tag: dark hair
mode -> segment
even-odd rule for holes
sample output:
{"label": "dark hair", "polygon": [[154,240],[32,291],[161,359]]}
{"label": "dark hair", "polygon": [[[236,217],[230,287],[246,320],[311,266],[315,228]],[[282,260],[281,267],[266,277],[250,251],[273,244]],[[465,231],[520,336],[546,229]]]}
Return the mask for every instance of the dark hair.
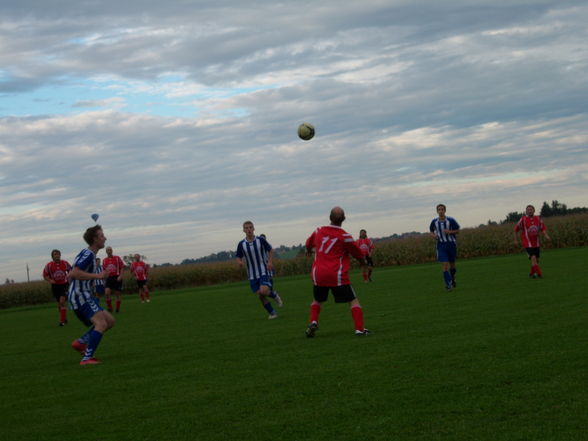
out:
{"label": "dark hair", "polygon": [[89,228],[85,231],[85,232],[83,236],[84,241],[90,246],[92,246],[99,230],[100,232],[102,229],[101,225],[98,224],[94,226]]}
{"label": "dark hair", "polygon": [[58,253],[61,254],[60,250],[56,249],[53,249],[51,252],[51,256],[52,258],[54,253]]}
{"label": "dark hair", "polygon": [[252,221],[248,220],[243,223],[243,227],[245,227],[245,225],[251,224],[252,226],[254,225]]}
{"label": "dark hair", "polygon": [[438,207],[442,207],[446,209],[446,206],[443,204],[439,204],[436,206],[436,210],[437,210],[440,208]]}
{"label": "dark hair", "polygon": [[363,232],[367,233],[368,232],[364,229],[361,229],[360,232],[360,234]]}
{"label": "dark hair", "polygon": [[533,208],[534,211],[535,209],[535,207],[534,206],[529,204],[529,206],[528,204],[526,208],[530,208],[529,207]]}

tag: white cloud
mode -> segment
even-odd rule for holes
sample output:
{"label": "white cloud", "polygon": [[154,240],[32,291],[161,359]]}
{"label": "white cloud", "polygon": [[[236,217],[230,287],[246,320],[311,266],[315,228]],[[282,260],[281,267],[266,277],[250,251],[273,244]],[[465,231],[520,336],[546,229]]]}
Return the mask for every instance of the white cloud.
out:
{"label": "white cloud", "polygon": [[[302,4],[268,2],[223,4],[201,2],[198,9],[185,8],[182,2],[129,2],[112,7],[64,1],[50,7],[43,2],[25,1],[0,7],[0,115],[17,115],[16,108],[26,104],[28,117],[0,117],[0,247],[0,276],[22,280],[23,261],[40,268],[55,246],[72,258],[83,245],[80,234],[92,223],[88,214],[99,211],[111,244],[122,254],[138,251],[156,263],[181,260],[235,247],[244,219],[253,219],[276,245],[301,243],[316,224],[325,222],[329,208],[340,203],[348,212],[347,228],[355,234],[363,226],[374,236],[425,229],[441,199],[465,227],[501,217],[529,202],[557,199],[571,205],[587,205],[581,191],[588,181],[587,158],[588,51],[586,47],[588,8],[582,1],[449,2],[369,1],[360,3],[322,2],[308,14]],[[296,126],[304,120],[316,125],[316,138],[306,143],[296,138]]]}

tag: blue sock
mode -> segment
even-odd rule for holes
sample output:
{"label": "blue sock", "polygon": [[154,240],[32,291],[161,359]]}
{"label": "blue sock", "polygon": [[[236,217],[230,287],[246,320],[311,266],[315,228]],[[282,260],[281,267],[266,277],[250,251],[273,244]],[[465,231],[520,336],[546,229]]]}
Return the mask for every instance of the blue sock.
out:
{"label": "blue sock", "polygon": [[271,291],[270,295],[268,296],[271,298],[275,299],[277,297],[277,293],[275,291]]}
{"label": "blue sock", "polygon": [[452,279],[455,278],[456,270],[456,268],[451,268],[450,271]]}
{"label": "blue sock", "polygon": [[94,326],[91,326],[87,331],[87,332],[82,335],[78,340],[84,344],[89,344],[90,339],[90,335],[92,331],[94,328]]}
{"label": "blue sock", "polygon": [[266,310],[267,310],[270,315],[276,314],[276,313],[271,303],[269,302],[268,302],[263,305]]}
{"label": "blue sock", "polygon": [[449,271],[444,271],[443,273],[443,277],[446,285],[451,285],[452,279],[450,274]]}
{"label": "blue sock", "polygon": [[84,361],[92,358],[96,350],[100,343],[103,334],[93,329],[90,333],[88,346],[85,352],[83,359]]}

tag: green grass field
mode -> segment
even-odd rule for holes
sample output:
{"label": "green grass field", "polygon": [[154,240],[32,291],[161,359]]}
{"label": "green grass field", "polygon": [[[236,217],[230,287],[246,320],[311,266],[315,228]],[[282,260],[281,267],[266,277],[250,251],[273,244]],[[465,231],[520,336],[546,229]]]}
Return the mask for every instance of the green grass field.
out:
{"label": "green grass field", "polygon": [[79,356],[68,346],[84,329],[71,313],[68,327],[57,327],[57,310],[51,305],[0,311],[0,391],[1,439],[9,441],[41,441],[324,440],[493,440],[588,440],[588,376],[587,277],[588,247],[545,252],[542,258],[543,280],[529,280],[527,259],[522,255],[458,261],[458,289],[445,293],[438,264],[375,269],[373,284],[363,284],[358,273],[352,275],[372,336],[356,338],[348,306],[326,303],[315,340],[304,337],[312,288],[308,276],[275,280],[285,302],[279,319],[270,321],[246,283],[154,293],[152,304],[141,304],[136,297],[126,297],[115,328],[105,335],[97,355],[103,365],[79,367]]}

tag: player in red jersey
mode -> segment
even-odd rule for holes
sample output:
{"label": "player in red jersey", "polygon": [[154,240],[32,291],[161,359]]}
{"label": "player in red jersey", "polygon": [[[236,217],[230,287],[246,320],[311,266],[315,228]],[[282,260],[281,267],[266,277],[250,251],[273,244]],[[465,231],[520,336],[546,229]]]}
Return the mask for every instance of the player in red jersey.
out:
{"label": "player in red jersey", "polygon": [[52,260],[45,265],[43,272],[43,278],[51,284],[52,293],[57,303],[60,319],[59,326],[64,326],[67,322],[67,310],[66,303],[68,288],[68,274],[72,268],[70,264],[66,261],[61,259],[61,252],[55,248],[51,253]]}
{"label": "player in red jersey", "polygon": [[517,233],[520,232],[522,244],[526,250],[531,263],[531,268],[529,276],[533,278],[542,277],[542,272],[539,266],[540,247],[539,235],[541,231],[546,239],[550,240],[546,227],[539,216],[534,216],[535,210],[533,205],[528,205],[525,210],[525,214],[516,225],[514,229],[514,241],[515,245],[520,246]]}
{"label": "player in red jersey", "polygon": [[138,254],[134,254],[134,260],[130,266],[130,270],[134,277],[137,283],[139,291],[139,295],[142,303],[150,302],[149,289],[147,283],[148,277],[149,265],[142,261],[141,260],[141,256]]}
{"label": "player in red jersey", "polygon": [[348,272],[350,265],[350,255],[355,258],[365,267],[365,262],[363,254],[350,234],[344,231],[341,227],[345,217],[342,207],[334,207],[330,214],[331,225],[317,228],[305,242],[307,256],[314,252],[315,256],[312,268],[313,293],[314,299],[310,307],[310,322],[306,331],[306,336],[310,338],[314,336],[318,326],[318,320],[322,303],[327,300],[329,291],[332,292],[336,303],[349,303],[355,326],[355,335],[366,335],[370,332],[364,327],[363,311],[350,282]]}
{"label": "player in red jersey", "polygon": [[362,268],[362,276],[365,283],[371,282],[373,277],[371,277],[373,270],[373,261],[371,255],[375,247],[371,239],[367,238],[367,233],[365,229],[361,229],[360,232],[360,238],[356,242],[362,253],[367,264],[368,265]]}
{"label": "player in red jersey", "polygon": [[113,255],[113,249],[109,245],[106,249],[107,257],[103,259],[102,265],[105,271],[107,271],[109,275],[106,281],[105,295],[108,311],[112,313],[112,306],[111,294],[114,290],[116,297],[116,312],[120,312],[122,287],[123,273],[125,265],[121,258],[119,256]]}

